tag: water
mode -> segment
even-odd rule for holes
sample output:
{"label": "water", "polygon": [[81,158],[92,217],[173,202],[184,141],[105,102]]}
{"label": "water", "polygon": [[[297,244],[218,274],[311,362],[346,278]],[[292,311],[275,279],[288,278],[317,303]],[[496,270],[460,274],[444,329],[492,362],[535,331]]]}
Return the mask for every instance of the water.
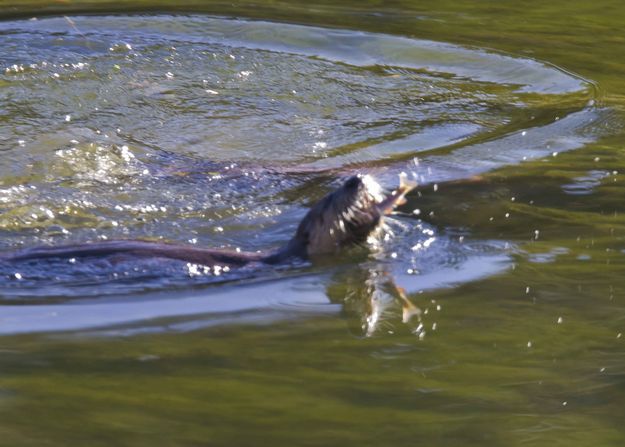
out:
{"label": "water", "polygon": [[[423,10],[407,2],[396,7],[315,5],[305,13],[298,4],[241,9],[241,5],[180,5],[187,15],[80,15],[99,10],[96,4],[57,6],[72,16],[0,21],[0,248],[8,250],[26,246],[121,238],[161,239],[205,246],[265,250],[285,243],[310,205],[354,171],[372,173],[388,190],[396,186],[398,172],[407,171],[423,185],[388,222],[378,246],[318,262],[213,274],[182,262],[36,262],[0,266],[0,435],[6,445],[166,445],[327,444],[544,445],[622,445],[624,343],[622,179],[622,87],[619,62],[618,21],[625,11],[577,13],[581,6],[566,4],[570,16],[586,25],[574,31],[555,12],[558,2],[530,9],[533,21],[514,20],[516,4],[487,12],[459,2]],[[25,3],[6,8],[7,15],[29,10]],[[600,43],[588,42],[585,34],[591,26]],[[595,45],[583,54],[575,47]]]}

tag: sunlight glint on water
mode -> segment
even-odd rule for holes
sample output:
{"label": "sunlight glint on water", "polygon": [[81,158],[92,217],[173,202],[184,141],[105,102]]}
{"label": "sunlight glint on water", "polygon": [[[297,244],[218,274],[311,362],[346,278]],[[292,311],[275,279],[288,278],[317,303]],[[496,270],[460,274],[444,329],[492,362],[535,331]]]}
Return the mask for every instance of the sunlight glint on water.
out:
{"label": "sunlight glint on water", "polygon": [[[538,60],[576,67],[591,79],[603,79],[625,59],[613,56],[608,67],[600,55],[610,47],[615,54],[623,13],[607,7],[618,26],[610,30],[575,14],[580,2],[550,2],[532,7],[501,2],[494,9],[467,2],[414,7],[405,2],[390,12],[385,5],[332,6],[284,4],[263,22],[200,16],[92,16],[0,22],[0,247],[4,250],[37,245],[125,238],[163,239],[203,246],[266,250],[286,242],[309,206],[355,171],[371,173],[387,188],[395,188],[399,171],[413,173],[423,185],[390,220],[378,248],[316,263],[216,273],[198,265],[160,261],[35,263],[0,267],[0,433],[6,445],[336,445],[596,445],[621,446],[624,309],[621,167],[622,115],[601,106],[606,89],[613,102],[625,89],[615,81],[607,88]],[[238,4],[218,6],[221,14],[262,16],[274,3],[236,10]],[[306,27],[284,23],[325,22],[335,28]],[[569,44],[585,53],[579,61],[566,53]]]}

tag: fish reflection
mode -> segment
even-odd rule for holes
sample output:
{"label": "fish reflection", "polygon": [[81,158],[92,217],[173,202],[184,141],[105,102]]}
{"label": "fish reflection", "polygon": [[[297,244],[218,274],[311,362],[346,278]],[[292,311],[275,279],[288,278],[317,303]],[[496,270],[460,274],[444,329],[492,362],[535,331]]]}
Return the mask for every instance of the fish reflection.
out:
{"label": "fish reflection", "polygon": [[394,326],[393,322],[400,318],[402,323],[408,326],[412,332],[422,338],[425,334],[422,322],[423,312],[412,300],[401,286],[397,285],[392,275],[382,268],[373,266],[368,267],[360,265],[336,274],[326,292],[331,302],[342,305],[342,312],[346,316],[350,330],[357,335],[368,337],[385,330],[392,331]]}

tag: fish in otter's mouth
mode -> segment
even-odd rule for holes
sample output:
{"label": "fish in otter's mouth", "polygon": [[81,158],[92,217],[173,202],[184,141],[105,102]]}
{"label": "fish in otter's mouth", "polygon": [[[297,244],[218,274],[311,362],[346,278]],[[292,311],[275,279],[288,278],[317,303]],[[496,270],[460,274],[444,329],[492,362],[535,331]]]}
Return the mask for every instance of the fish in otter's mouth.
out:
{"label": "fish in otter's mouth", "polygon": [[380,186],[370,175],[355,175],[346,180],[341,187],[327,195],[311,208],[299,225],[295,235],[286,248],[285,252],[302,257],[335,252],[344,247],[365,243],[369,237],[379,228],[383,216],[392,212],[395,207],[405,203],[404,195],[415,187],[416,183],[408,180],[406,173],[401,173],[400,178],[400,185],[396,190],[386,196]]}
{"label": "fish in otter's mouth", "polygon": [[250,253],[197,247],[193,246],[137,240],[116,240],[51,247],[35,247],[15,252],[0,254],[0,261],[18,262],[32,260],[122,256],[138,258],[161,258],[174,259],[209,266],[237,267],[256,262],[275,264],[294,258],[306,259],[315,255],[334,253],[345,247],[364,243],[380,226],[383,216],[391,213],[396,206],[405,203],[404,196],[417,185],[408,180],[406,174],[401,173],[399,187],[389,194],[384,194],[379,184],[369,175],[355,175],[349,178],[336,190],[327,195],[312,207],[300,223],[293,238],[281,248],[269,253]]}

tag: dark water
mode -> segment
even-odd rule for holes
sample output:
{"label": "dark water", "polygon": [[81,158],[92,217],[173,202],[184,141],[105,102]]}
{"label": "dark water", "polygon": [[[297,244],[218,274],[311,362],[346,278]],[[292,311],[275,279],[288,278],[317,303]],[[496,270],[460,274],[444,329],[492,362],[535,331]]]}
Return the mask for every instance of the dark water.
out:
{"label": "dark water", "polygon": [[579,3],[553,3],[520,10],[504,2],[491,9],[461,3],[374,5],[182,5],[176,8],[128,3],[114,10],[97,3],[67,3],[51,7],[69,16],[39,17],[34,3],[0,4],[6,20],[0,23],[0,249],[101,239],[150,238],[205,246],[265,250],[286,242],[310,205],[352,172],[368,172],[392,190],[401,171],[417,178],[422,186],[388,222],[374,246],[310,264],[226,272],[180,262],[32,262],[0,266],[0,445],[411,445],[621,445],[625,381],[622,183],[622,47],[625,37],[618,27],[625,8],[589,12]]}

